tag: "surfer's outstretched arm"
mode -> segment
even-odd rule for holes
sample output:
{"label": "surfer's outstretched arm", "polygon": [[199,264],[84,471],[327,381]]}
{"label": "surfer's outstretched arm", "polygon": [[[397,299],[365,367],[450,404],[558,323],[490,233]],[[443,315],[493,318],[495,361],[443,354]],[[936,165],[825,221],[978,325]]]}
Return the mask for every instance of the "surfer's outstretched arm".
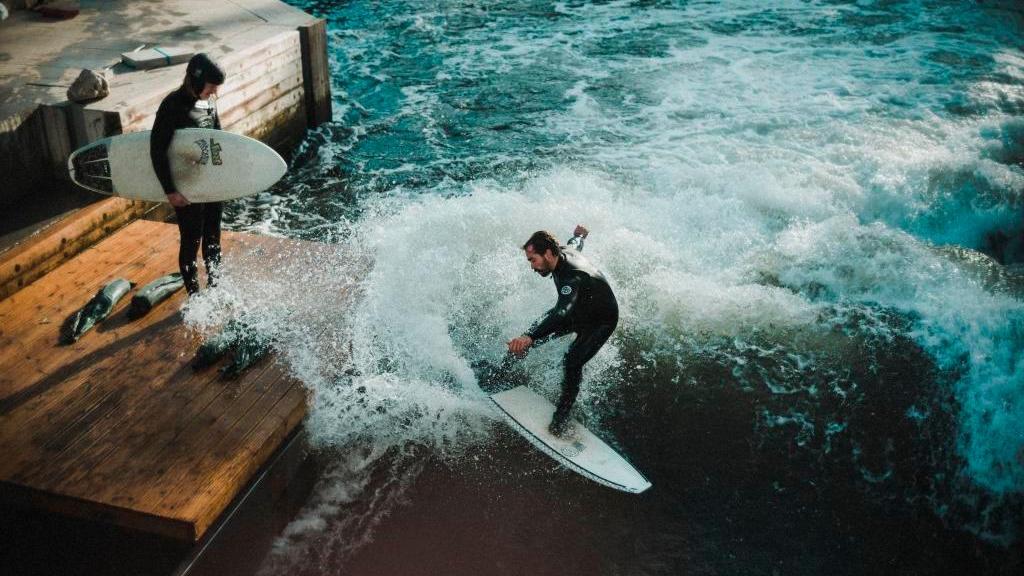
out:
{"label": "surfer's outstretched arm", "polygon": [[572,238],[567,241],[567,247],[574,247],[577,252],[582,252],[584,245],[584,241],[589,232],[585,226],[581,225],[577,225],[574,230]]}

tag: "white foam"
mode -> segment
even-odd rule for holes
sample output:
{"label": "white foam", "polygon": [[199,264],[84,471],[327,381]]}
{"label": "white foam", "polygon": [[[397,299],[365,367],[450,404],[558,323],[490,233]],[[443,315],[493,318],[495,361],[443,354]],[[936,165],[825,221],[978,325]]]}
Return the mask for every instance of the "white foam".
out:
{"label": "white foam", "polygon": [[956,386],[961,408],[961,441],[971,479],[997,492],[1016,492],[1024,488],[1024,463],[1020,459],[1021,439],[1024,435],[1021,407],[1024,402],[1024,392],[1018,384],[1024,380],[1024,361],[1018,351],[1021,333],[1024,328],[1024,303],[1016,296],[988,291],[951,253],[936,250],[909,235],[878,224],[863,226],[851,214],[811,224],[797,224],[779,236],[775,249],[780,253],[774,271],[787,286],[804,287],[814,284],[825,286],[839,299],[874,303],[899,310],[916,319],[911,334],[945,369],[956,370],[966,362],[967,372]]}
{"label": "white foam", "polygon": [[[385,20],[382,30],[345,32],[343,73],[400,88],[398,112],[352,125],[353,135],[319,149],[314,168],[332,166],[351,153],[372,194],[357,197],[362,216],[352,224],[325,221],[306,209],[304,190],[271,207],[260,229],[275,233],[338,228],[345,248],[373,260],[368,273],[358,272],[358,298],[349,309],[326,300],[296,301],[254,282],[272,298],[252,307],[246,282],[225,282],[223,308],[277,310],[281,299],[329,337],[317,336],[282,312],[267,312],[286,326],[276,340],[315,395],[309,425],[319,446],[369,445],[373,463],[409,443],[457,456],[465,445],[486,441],[493,417],[484,409],[470,364],[500,358],[505,340],[519,333],[554,300],[551,285],[531,273],[517,248],[533,230],[546,228],[563,237],[579,221],[594,230],[585,253],[610,277],[623,307],[620,335],[652,333],[683,365],[688,359],[678,343],[763,338],[784,350],[797,330],[824,346],[842,345],[826,338],[836,313],[896,310],[910,319],[910,336],[948,372],[967,366],[954,391],[960,409],[960,451],[972,487],[995,494],[1024,492],[1024,462],[1019,454],[1024,417],[1021,298],[979,280],[977,269],[994,270],[983,256],[971,260],[936,247],[948,243],[977,249],[990,229],[1018,216],[1024,171],[989,154],[1007,148],[1001,128],[1016,120],[1003,109],[1021,105],[1020,88],[985,75],[964,87],[962,66],[942,64],[934,53],[949,51],[964,61],[995,59],[993,72],[1020,79],[1021,58],[1010,46],[1019,33],[988,12],[910,2],[884,8],[896,16],[894,24],[867,27],[840,23],[875,7],[831,6],[808,10],[805,1],[777,2],[768,14],[760,2],[639,9],[630,1],[577,5],[558,3],[544,24],[512,12],[496,13],[480,27],[446,33],[436,6],[426,5]],[[523,95],[537,77],[562,83],[552,98],[516,117],[535,122],[560,155],[550,159],[531,149],[483,149],[479,156],[510,163],[525,160],[547,166],[535,173],[479,176],[468,182],[440,180],[419,191],[384,186],[392,177],[427,168],[401,162],[369,170],[358,153],[359,140],[392,120],[422,119],[425,145],[440,158],[449,151],[439,123],[447,108],[503,87]],[[427,79],[487,85],[483,92],[441,92],[419,78],[403,87],[388,28],[432,38],[429,55],[443,62]],[[618,378],[620,345],[614,338],[588,368],[580,404],[595,418],[609,388],[631,385]],[[538,350],[524,362],[533,384],[551,395],[559,384],[558,360],[567,343],[558,341]],[[763,423],[807,432],[806,414],[763,414]],[[796,382],[769,382],[772,395],[812,394]],[[311,272],[310,283],[330,290],[340,267]],[[931,28],[948,20],[970,32],[951,35]],[[372,117],[354,95],[345,94],[346,107]],[[215,316],[201,300],[190,307],[195,318]],[[520,87],[489,82],[505,76],[525,79]],[[882,333],[893,328],[879,320],[860,327]],[[845,433],[844,423],[828,424],[828,438]],[[362,475],[336,477],[360,490]],[[315,513],[292,531],[319,526]],[[952,114],[947,108],[961,105],[978,113]],[[348,502],[348,488],[339,495],[324,501]]]}

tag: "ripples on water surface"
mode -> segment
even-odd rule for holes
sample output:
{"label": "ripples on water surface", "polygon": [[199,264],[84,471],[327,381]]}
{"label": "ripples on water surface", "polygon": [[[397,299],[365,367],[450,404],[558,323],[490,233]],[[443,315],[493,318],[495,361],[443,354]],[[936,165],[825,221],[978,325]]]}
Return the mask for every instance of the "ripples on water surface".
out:
{"label": "ripples on water surface", "polygon": [[[313,392],[309,427],[327,469],[310,502],[280,538],[264,573],[636,574],[1013,573],[1021,567],[1024,473],[1024,319],[1021,234],[1024,179],[1024,57],[1021,53],[1022,11],[1015,2],[416,2],[295,2],[328,20],[335,120],[311,133],[294,153],[290,174],[272,193],[234,204],[228,216],[234,228],[331,243],[338,248],[300,262],[276,262],[282,283],[251,282],[243,265],[187,314],[200,329],[242,309],[274,334],[281,354]],[[619,495],[563,472],[507,431],[482,398],[472,366],[500,358],[503,341],[519,332],[555,299],[549,283],[532,274],[516,247],[536,228],[566,234],[577,221],[592,227],[586,253],[612,278],[624,314],[617,335],[587,368],[580,406],[591,427],[629,456],[655,483],[643,497]],[[551,396],[558,390],[561,342],[530,354],[524,379]]]}

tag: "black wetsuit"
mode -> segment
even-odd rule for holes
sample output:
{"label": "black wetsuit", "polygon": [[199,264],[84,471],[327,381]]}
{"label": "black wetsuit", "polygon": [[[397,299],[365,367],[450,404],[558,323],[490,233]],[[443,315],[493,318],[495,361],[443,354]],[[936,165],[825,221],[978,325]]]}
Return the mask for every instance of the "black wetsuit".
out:
{"label": "black wetsuit", "polygon": [[[201,244],[209,280],[214,281],[221,259],[220,235],[223,203],[219,202],[193,203],[183,208],[175,208],[180,235],[179,266],[187,291],[191,294],[199,290],[196,258]],[[155,172],[164,190],[167,194],[178,191],[172,179],[168,152],[175,130],[182,128],[221,128],[215,105],[197,107],[197,99],[183,86],[163,99],[158,109],[150,139],[151,148],[150,153]]]}
{"label": "black wetsuit", "polygon": [[563,249],[558,263],[552,274],[559,295],[555,306],[538,319],[525,334],[535,341],[575,332],[577,336],[564,356],[564,377],[562,391],[552,423],[563,424],[567,418],[578,394],[582,377],[583,365],[593,357],[609,338],[618,323],[618,306],[613,292],[603,274],[595,268],[579,253],[583,247],[582,238],[576,237]]}

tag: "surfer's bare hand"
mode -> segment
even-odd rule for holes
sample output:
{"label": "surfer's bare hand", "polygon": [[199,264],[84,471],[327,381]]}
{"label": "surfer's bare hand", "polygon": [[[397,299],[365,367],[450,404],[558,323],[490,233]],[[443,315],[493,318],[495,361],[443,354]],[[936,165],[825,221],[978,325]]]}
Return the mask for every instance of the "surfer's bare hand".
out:
{"label": "surfer's bare hand", "polygon": [[182,208],[187,206],[191,203],[183,195],[177,192],[173,192],[168,194],[167,195],[168,202],[173,206],[177,208]]}
{"label": "surfer's bare hand", "polygon": [[585,226],[581,225],[577,225],[574,230],[573,235],[582,237],[586,238],[589,232]]}
{"label": "surfer's bare hand", "polygon": [[524,356],[533,342],[532,338],[528,336],[520,336],[507,342],[509,352],[519,357]]}

